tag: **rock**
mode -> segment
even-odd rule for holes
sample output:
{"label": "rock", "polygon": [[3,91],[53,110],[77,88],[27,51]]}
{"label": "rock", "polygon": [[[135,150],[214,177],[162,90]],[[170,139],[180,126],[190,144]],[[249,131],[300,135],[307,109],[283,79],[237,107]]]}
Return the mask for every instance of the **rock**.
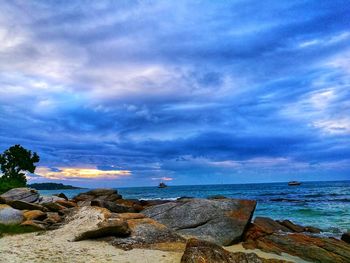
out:
{"label": "rock", "polygon": [[59,211],[64,209],[67,208],[55,202],[52,203],[43,203],[42,205],[50,211],[55,212],[59,212]]}
{"label": "rock", "polygon": [[256,201],[233,199],[212,200],[204,199],[191,199],[187,201],[172,202],[150,207],[143,210],[143,214],[174,230],[181,235],[187,238],[194,237],[221,245],[229,245],[240,241],[244,230],[250,221],[256,205]]}
{"label": "rock", "polygon": [[86,206],[82,207],[77,207],[64,210],[66,213],[64,224],[60,227],[59,232],[62,235],[68,240],[72,241],[81,236],[85,232],[96,230],[98,224],[112,217],[112,213],[108,210],[104,208],[97,207],[91,206]]}
{"label": "rock", "polygon": [[131,231],[130,236],[125,238],[115,237],[110,240],[111,244],[120,248],[127,250],[134,248],[146,248],[164,250],[179,251],[183,251],[185,244],[185,239],[172,230],[150,218],[130,218],[136,213],[131,213],[127,214],[119,214],[115,216],[123,218],[123,215],[128,215],[127,222],[128,226]]}
{"label": "rock", "polygon": [[55,194],[53,195],[61,198],[62,198],[67,201],[69,200],[67,196],[63,193],[58,193],[60,194]]}
{"label": "rock", "polygon": [[278,263],[288,262],[283,260],[269,259],[265,259],[258,256],[254,253],[250,253],[236,252],[237,253],[230,252],[217,245],[213,243],[201,240],[193,239],[189,239],[187,242],[185,251],[181,259],[181,263],[243,263],[268,263],[266,262],[274,263]]}
{"label": "rock", "polygon": [[[344,242],[333,238],[324,238],[312,236],[309,236],[303,233],[294,233],[290,234],[282,233],[276,233],[270,234],[264,233],[266,234],[257,235],[247,234],[247,238],[243,244],[246,249],[260,249],[266,252],[270,252],[280,254],[283,252],[292,255],[296,256],[308,261],[315,262],[320,262],[331,263],[335,262],[340,263],[350,262],[350,246]],[[252,228],[247,232],[252,231]]]}
{"label": "rock", "polygon": [[136,212],[134,208],[126,206],[117,204],[117,203],[107,201],[105,202],[104,203],[104,207],[108,209],[113,212],[118,213],[125,213]]}
{"label": "rock", "polygon": [[45,223],[41,222],[42,221],[32,220],[27,220],[22,223],[21,222],[21,226],[24,226],[29,227],[35,231],[41,231],[46,230],[46,226]]}
{"label": "rock", "polygon": [[6,200],[0,196],[0,204],[6,204]]}
{"label": "rock", "polygon": [[120,213],[122,214],[118,214],[118,218],[125,219],[125,220],[134,219],[142,219],[146,217],[146,216],[140,213]]}
{"label": "rock", "polygon": [[[101,197],[104,199],[102,200],[109,201],[115,201],[123,198],[122,197],[120,194],[112,194],[110,195]],[[101,198],[100,196],[99,198]]]}
{"label": "rock", "polygon": [[310,226],[306,226],[304,229],[305,232],[313,233],[317,234],[321,232],[322,232],[322,230],[318,228]]}
{"label": "rock", "polygon": [[96,228],[83,232],[79,235],[75,237],[74,241],[78,241],[82,240],[99,238],[109,236],[120,236],[124,237],[129,235],[130,234],[130,230],[125,220],[118,218],[109,218],[97,224]]}
{"label": "rock", "polygon": [[173,201],[167,200],[140,200],[140,206],[141,204],[144,208],[147,207],[163,204],[168,203]]}
{"label": "rock", "polygon": [[[92,206],[91,201],[87,200],[83,201],[79,201],[77,202],[77,206],[83,207],[84,206],[91,206],[91,204]],[[95,206],[97,206],[96,204]]]}
{"label": "rock", "polygon": [[113,212],[118,213],[128,213],[139,212],[143,210],[143,206],[139,204],[139,203],[132,200],[126,200],[120,199],[113,202],[111,201],[107,201],[99,199],[95,199],[91,201],[91,205],[93,206],[97,206],[106,208]]}
{"label": "rock", "polygon": [[14,200],[16,201],[9,201],[8,204],[12,207],[16,209],[23,210],[36,210],[47,211],[47,209],[41,205],[33,203],[30,203],[18,200]]}
{"label": "rock", "polygon": [[59,223],[63,220],[60,215],[56,212],[48,212],[47,214],[47,218],[43,221],[49,224],[55,224]]}
{"label": "rock", "polygon": [[113,217],[113,214],[108,210],[104,208],[89,206],[79,207],[69,209],[69,214],[68,212],[65,219],[65,223],[59,230],[65,235],[67,239],[72,241],[76,241],[93,238],[99,238],[107,236],[111,236],[115,235],[124,237],[130,233],[128,226],[125,220],[117,217]]}
{"label": "rock", "polygon": [[[178,198],[177,197],[176,201],[189,201],[191,199],[196,199],[193,197],[186,196],[182,196]],[[171,201],[167,201],[165,202],[169,202]],[[157,199],[156,201],[158,201]]]}
{"label": "rock", "polygon": [[1,204],[0,207],[0,224],[8,225],[13,224],[18,224],[22,222],[24,218],[23,216],[23,212],[19,210],[13,208],[8,205],[5,204]]}
{"label": "rock", "polygon": [[343,234],[342,233],[341,240],[342,240],[347,243],[350,243],[350,232],[348,232]]}
{"label": "rock", "polygon": [[121,205],[114,202],[108,201],[96,200],[91,201],[91,203],[92,206],[97,206],[106,208],[112,212],[117,213],[129,213],[136,212],[136,210],[132,207]]}
{"label": "rock", "polygon": [[63,201],[66,199],[56,196],[41,196],[39,199],[39,204],[43,204],[52,203],[59,201]]}
{"label": "rock", "polygon": [[[91,205],[97,206],[97,205],[102,207],[104,206],[101,206],[103,202],[113,202],[122,198],[122,196],[118,194],[117,190],[111,189],[95,189],[84,193],[82,193],[73,198],[74,201],[77,202],[79,206],[84,206],[87,204],[85,203],[78,203],[80,202],[86,202],[95,200],[96,202]],[[101,203],[96,203],[99,202]]]}
{"label": "rock", "polygon": [[273,219],[265,217],[256,217],[254,221],[254,224],[262,230],[267,233],[270,234],[280,231],[286,232],[290,232],[291,230],[275,221]]}
{"label": "rock", "polygon": [[11,201],[17,200],[26,202],[31,203],[32,203],[36,202],[39,198],[39,194],[37,190],[29,188],[14,188],[1,195],[1,198],[5,200],[6,202]]}
{"label": "rock", "polygon": [[243,235],[243,241],[251,240],[255,240],[259,238],[260,237],[267,235],[267,233],[262,229],[256,225],[252,223],[249,223]]}
{"label": "rock", "polygon": [[70,201],[64,200],[59,200],[55,202],[58,203],[58,204],[67,208],[77,207],[76,206],[78,205],[75,203]]}
{"label": "rock", "polygon": [[222,195],[212,195],[214,196],[209,196],[208,199],[214,199],[212,200],[219,199],[226,199],[228,198]]}
{"label": "rock", "polygon": [[142,206],[140,201],[136,200],[128,199],[119,199],[115,201],[118,204],[125,206],[130,207],[130,210],[136,210],[134,211],[139,212],[143,210],[143,206]]}
{"label": "rock", "polygon": [[84,194],[94,196],[96,197],[99,196],[108,196],[114,194],[118,194],[117,190],[105,188],[100,188],[102,189],[96,189],[89,191]]}
{"label": "rock", "polygon": [[104,201],[97,199],[90,201],[90,204],[91,206],[104,207]]}
{"label": "rock", "polygon": [[30,210],[32,211],[27,211],[23,213],[23,215],[26,221],[27,220],[40,220],[38,221],[44,220],[47,216],[47,214],[42,211],[38,210]]}
{"label": "rock", "polygon": [[79,203],[79,202],[90,201],[94,199],[96,197],[89,195],[88,195],[84,193],[80,194],[73,198],[74,201]]}
{"label": "rock", "polygon": [[289,220],[285,220],[281,221],[277,221],[279,224],[284,226],[291,230],[291,232],[295,232],[299,233],[304,232],[305,228],[299,225],[294,224],[294,223]]}

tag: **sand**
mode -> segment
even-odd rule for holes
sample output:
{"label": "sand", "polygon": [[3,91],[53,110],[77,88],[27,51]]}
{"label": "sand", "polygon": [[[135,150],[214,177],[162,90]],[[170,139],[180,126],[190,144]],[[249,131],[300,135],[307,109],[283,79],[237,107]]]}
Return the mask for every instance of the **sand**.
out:
{"label": "sand", "polygon": [[[6,236],[0,239],[0,263],[20,263],[24,262],[33,263],[85,263],[110,262],[133,263],[179,263],[183,253],[165,251],[141,249],[135,249],[128,251],[124,251],[113,246],[103,241],[87,241],[73,242],[69,241],[62,236],[52,235],[53,230],[43,234],[33,233],[10,236]],[[307,261],[285,254],[281,256],[263,252],[259,250],[245,250],[240,243],[234,246],[224,247],[231,252],[253,252],[264,258],[273,258],[289,260],[293,262],[303,263]]]}
{"label": "sand", "polygon": [[7,236],[0,239],[0,263],[20,263],[24,262],[47,263],[66,263],[70,262],[79,263],[114,262],[137,263],[150,263],[159,262],[161,263],[180,262],[182,254],[177,252],[166,252],[154,250],[136,249],[125,251],[116,248],[106,242],[98,241],[88,241],[72,242],[58,238],[52,238],[48,235],[37,235],[32,233],[13,236]]}
{"label": "sand", "polygon": [[246,249],[243,247],[241,243],[238,244],[226,247],[223,247],[227,250],[231,252],[241,252],[250,253],[252,252],[263,258],[270,259],[272,258],[277,259],[286,260],[297,263],[308,263],[310,262],[300,259],[302,258],[297,257],[284,253],[281,254],[283,255],[279,255],[271,253],[267,253],[257,249],[252,250]]}

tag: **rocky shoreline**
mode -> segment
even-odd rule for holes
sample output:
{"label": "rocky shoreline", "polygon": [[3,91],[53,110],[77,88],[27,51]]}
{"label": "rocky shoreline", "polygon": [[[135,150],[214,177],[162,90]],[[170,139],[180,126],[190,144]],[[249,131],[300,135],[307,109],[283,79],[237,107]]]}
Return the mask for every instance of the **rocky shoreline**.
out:
{"label": "rocky shoreline", "polygon": [[[0,196],[0,225],[18,225],[40,231],[36,235],[48,236],[52,235],[62,237],[66,241],[74,243],[84,240],[91,240],[127,251],[134,249],[143,249],[173,253],[182,253],[181,260],[175,259],[169,262],[181,262],[186,263],[193,262],[290,262],[290,261],[273,258],[268,259],[260,257],[256,253],[233,252],[226,251],[225,246],[241,243],[245,249],[261,251],[278,255],[283,255],[287,254],[311,262],[350,262],[350,254],[349,233],[344,233],[341,239],[322,237],[318,234],[323,230],[308,226],[300,226],[288,220],[278,221],[269,218],[257,217],[252,221],[256,203],[252,200],[232,199],[218,196],[210,199],[180,198],[176,201],[123,199],[117,191],[112,189],[97,189],[80,194],[69,200],[64,194],[49,197],[41,196],[36,190],[27,188],[15,188]],[[0,241],[5,245],[7,234]],[[38,260],[28,262],[46,262]],[[69,262],[62,258],[61,262]]]}

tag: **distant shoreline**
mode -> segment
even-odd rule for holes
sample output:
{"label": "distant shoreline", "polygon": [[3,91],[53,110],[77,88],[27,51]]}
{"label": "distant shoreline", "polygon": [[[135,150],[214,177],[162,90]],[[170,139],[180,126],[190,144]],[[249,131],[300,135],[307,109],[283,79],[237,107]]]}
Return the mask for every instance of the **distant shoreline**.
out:
{"label": "distant shoreline", "polygon": [[37,190],[59,190],[76,189],[86,189],[86,188],[71,186],[73,185],[66,185],[59,183],[35,183],[33,184],[28,184],[28,187],[33,188]]}

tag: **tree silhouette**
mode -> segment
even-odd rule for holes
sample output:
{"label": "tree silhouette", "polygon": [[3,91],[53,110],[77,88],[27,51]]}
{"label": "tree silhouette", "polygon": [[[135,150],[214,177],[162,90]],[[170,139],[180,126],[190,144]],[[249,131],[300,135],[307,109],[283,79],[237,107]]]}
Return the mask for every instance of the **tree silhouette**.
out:
{"label": "tree silhouette", "polygon": [[5,184],[5,183],[15,185],[15,187],[24,186],[26,185],[26,178],[23,172],[27,171],[31,173],[34,173],[36,167],[34,164],[40,161],[40,157],[34,152],[33,154],[31,151],[24,148],[20,145],[15,145],[6,150],[5,150],[3,154],[0,154],[0,164],[3,175],[2,175],[0,183]]}

